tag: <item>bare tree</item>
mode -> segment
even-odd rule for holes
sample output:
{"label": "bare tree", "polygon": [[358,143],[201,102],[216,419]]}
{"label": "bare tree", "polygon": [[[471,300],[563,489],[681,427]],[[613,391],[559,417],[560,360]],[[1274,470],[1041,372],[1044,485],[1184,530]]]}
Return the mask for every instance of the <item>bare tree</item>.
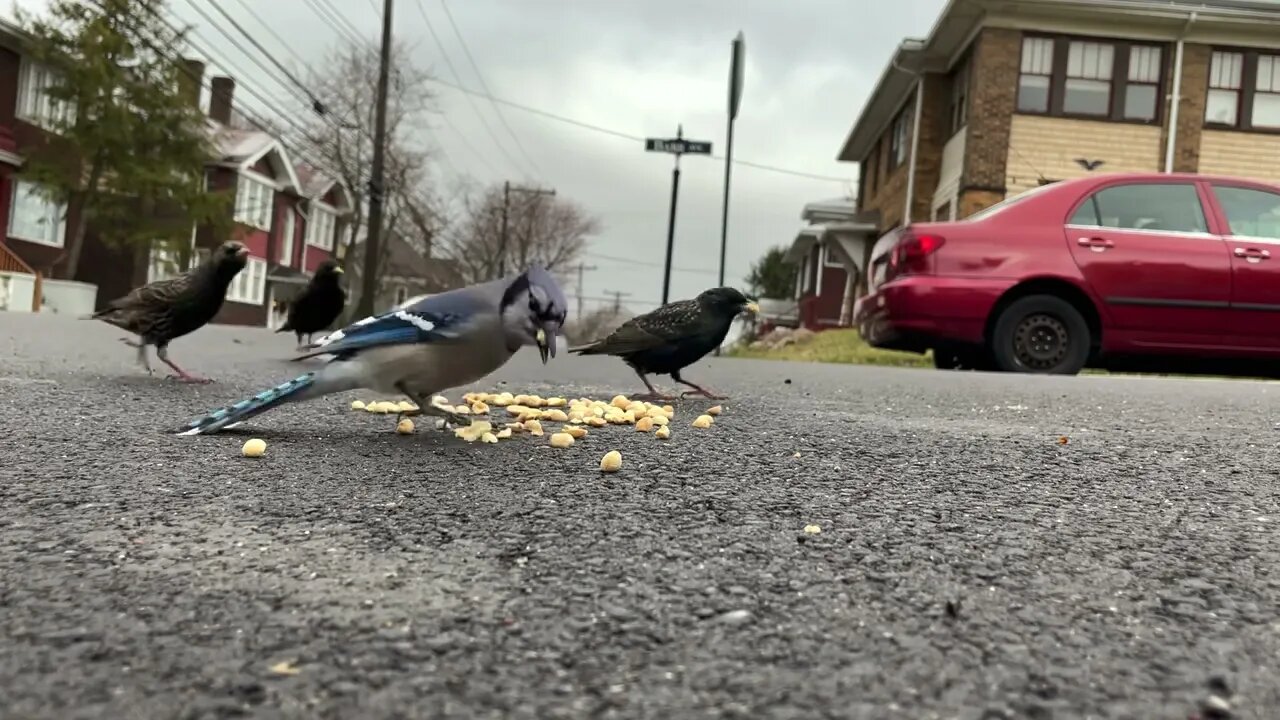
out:
{"label": "bare tree", "polygon": [[496,278],[502,265],[511,270],[537,262],[553,273],[564,272],[579,259],[590,237],[601,232],[601,223],[576,203],[552,196],[520,193],[511,195],[507,215],[507,228],[505,249],[502,240],[504,194],[501,186],[492,186],[465,194],[447,232],[442,234],[442,252],[457,263],[468,283]]}
{"label": "bare tree", "polygon": [[[323,171],[336,173],[352,193],[353,213],[346,224],[345,250],[366,236],[368,180],[371,172],[379,58],[377,48],[367,44],[350,44],[338,47],[326,61],[310,72],[306,83],[325,112],[322,117],[313,117],[305,134],[294,133],[293,142],[325,164]],[[426,128],[434,97],[430,87],[432,75],[412,62],[412,47],[401,44],[393,45],[386,125],[384,231],[400,223],[406,212],[424,227],[433,226],[426,219],[439,216],[428,182],[429,152],[411,141]]]}

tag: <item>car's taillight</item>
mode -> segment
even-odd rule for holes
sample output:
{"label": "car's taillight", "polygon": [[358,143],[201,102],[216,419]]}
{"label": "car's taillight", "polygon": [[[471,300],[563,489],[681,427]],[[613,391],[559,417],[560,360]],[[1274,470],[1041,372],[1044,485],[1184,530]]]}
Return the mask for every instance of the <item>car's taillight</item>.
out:
{"label": "car's taillight", "polygon": [[890,266],[893,275],[918,274],[926,274],[932,271],[931,256],[945,244],[945,239],[941,236],[933,234],[907,234],[897,243],[892,252]]}

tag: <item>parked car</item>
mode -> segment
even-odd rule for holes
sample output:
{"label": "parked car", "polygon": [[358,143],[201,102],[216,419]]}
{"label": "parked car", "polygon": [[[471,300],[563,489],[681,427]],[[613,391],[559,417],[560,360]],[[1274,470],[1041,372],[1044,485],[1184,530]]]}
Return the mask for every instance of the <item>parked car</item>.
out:
{"label": "parked car", "polygon": [[1086,366],[1147,370],[1227,368],[1237,361],[1260,361],[1269,368],[1280,358],[1280,186],[1242,178],[1200,175],[1101,173],[1040,186],[958,221],[913,224],[890,232],[875,244],[867,271],[869,292],[859,303],[854,321],[868,342],[877,347],[917,352],[933,351],[937,367],[1074,375]]}

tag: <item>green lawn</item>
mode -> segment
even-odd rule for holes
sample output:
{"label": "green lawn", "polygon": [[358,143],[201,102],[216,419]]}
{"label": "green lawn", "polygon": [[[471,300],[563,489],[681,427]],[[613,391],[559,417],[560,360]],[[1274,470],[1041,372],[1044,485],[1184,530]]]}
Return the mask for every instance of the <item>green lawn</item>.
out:
{"label": "green lawn", "polygon": [[744,346],[735,347],[726,354],[731,357],[833,363],[841,363],[909,367],[933,367],[932,356],[876,349],[864,342],[856,330],[846,329],[821,331],[808,340],[776,349],[751,349]]}

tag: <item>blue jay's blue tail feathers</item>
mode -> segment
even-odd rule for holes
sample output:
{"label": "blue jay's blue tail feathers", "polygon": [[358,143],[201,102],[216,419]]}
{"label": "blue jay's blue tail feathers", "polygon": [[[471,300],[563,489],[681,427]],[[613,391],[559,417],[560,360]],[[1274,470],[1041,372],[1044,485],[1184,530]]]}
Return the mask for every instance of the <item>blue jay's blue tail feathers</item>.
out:
{"label": "blue jay's blue tail feathers", "polygon": [[183,435],[212,434],[260,414],[282,403],[303,400],[313,395],[309,390],[315,389],[316,373],[312,372],[303,375],[228,406],[221,408],[188,423],[178,434]]}

